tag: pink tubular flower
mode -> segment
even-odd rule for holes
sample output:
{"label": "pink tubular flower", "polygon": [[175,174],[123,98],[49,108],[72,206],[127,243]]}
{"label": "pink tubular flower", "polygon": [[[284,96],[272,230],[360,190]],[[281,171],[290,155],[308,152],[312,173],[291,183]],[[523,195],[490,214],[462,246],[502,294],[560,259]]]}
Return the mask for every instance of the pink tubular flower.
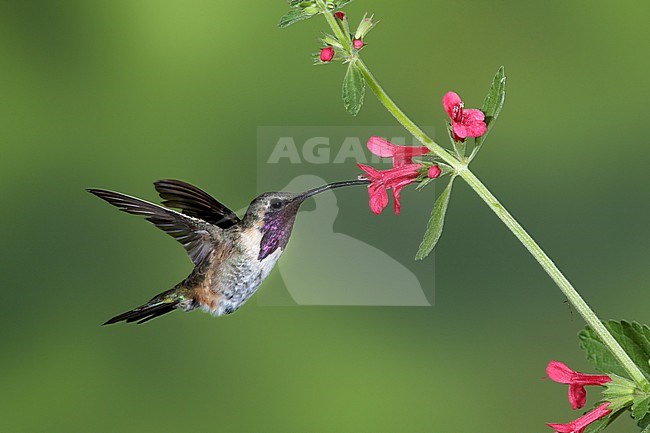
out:
{"label": "pink tubular flower", "polygon": [[355,50],[359,50],[360,49],[364,46],[364,42],[360,39],[356,39],[356,37],[353,41],[353,46]]}
{"label": "pink tubular flower", "polygon": [[342,21],[343,20],[345,16],[344,12],[340,11],[336,11],[338,12],[334,12],[333,15],[338,19]]}
{"label": "pink tubular flower", "polygon": [[334,49],[331,47],[326,47],[321,49],[320,54],[320,60],[323,62],[328,62],[332,60],[334,56]]}
{"label": "pink tubular flower", "polygon": [[548,423],[547,425],[552,428],[558,433],[582,433],[586,426],[610,414],[612,411],[606,408],[611,404],[607,402],[600,405],[591,411],[571,422],[566,424]]}
{"label": "pink tubular flower", "polygon": [[367,143],[368,149],[375,155],[385,158],[393,158],[393,169],[404,165],[413,163],[412,158],[418,156],[424,155],[430,152],[428,148],[424,146],[397,146],[382,138],[377,136],[371,136]]}
{"label": "pink tubular flower", "polygon": [[483,112],[477,109],[464,109],[464,105],[458,94],[454,92],[447,92],[444,96],[442,102],[445,110],[451,120],[452,132],[456,141],[463,141],[467,137],[478,137],[484,134],[487,129],[486,123],[484,122],[485,116]]}
{"label": "pink tubular flower", "polygon": [[391,189],[393,197],[394,213],[399,215],[400,209],[400,204],[399,202],[401,189],[415,180],[418,176],[418,171],[421,164],[405,164],[395,168],[386,170],[377,170],[369,166],[357,163],[357,166],[366,173],[366,176],[371,182],[368,187],[369,199],[369,205],[372,212],[379,215],[388,204],[388,199],[387,190]]}
{"label": "pink tubular flower", "polygon": [[611,381],[610,377],[606,375],[585,374],[574,371],[561,362],[555,361],[550,361],[546,369],[546,374],[553,381],[569,385],[568,394],[568,398],[573,410],[578,409],[583,407],[586,401],[586,391],[584,386],[591,385],[603,385]]}

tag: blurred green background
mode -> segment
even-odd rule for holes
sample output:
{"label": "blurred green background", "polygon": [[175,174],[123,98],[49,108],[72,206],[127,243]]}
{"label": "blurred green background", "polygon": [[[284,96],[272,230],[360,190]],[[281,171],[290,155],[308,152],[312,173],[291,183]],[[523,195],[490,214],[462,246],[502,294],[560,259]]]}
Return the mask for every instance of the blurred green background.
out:
{"label": "blurred green background", "polygon": [[[142,326],[99,327],[101,322],[173,285],[190,271],[190,263],[175,242],[144,222],[117,212],[84,192],[85,187],[107,187],[153,200],[152,180],[167,177],[183,178],[208,190],[236,210],[246,205],[264,182],[255,174],[256,130],[259,125],[395,125],[371,94],[357,119],[346,115],[339,97],[342,66],[312,67],[310,57],[326,24],[319,17],[280,31],[275,24],[287,8],[283,1],[24,1],[0,1],[0,195],[3,207],[0,229],[3,307],[0,319],[0,432],[404,432],[549,431],[544,422],[567,422],[578,415],[568,409],[565,387],[543,379],[546,362],[557,358],[580,370],[591,371],[574,338],[582,323],[549,279],[484,204],[461,182],[455,188],[444,234],[436,255],[436,298],[434,307],[264,307],[252,301],[231,317],[216,319],[201,313],[175,313]],[[458,91],[469,106],[479,106],[493,73],[503,63],[509,80],[506,107],[473,169],[551,255],[601,316],[650,322],[648,311],[648,124],[650,3],[637,1],[409,1],[357,0],[345,9],[354,22],[367,10],[383,21],[368,37],[364,58],[386,88],[413,119],[442,131],[445,118],[439,99],[449,88]],[[367,227],[367,240],[404,256],[414,254],[434,198],[404,190],[402,215],[370,215],[363,192],[341,194],[339,219]],[[284,290],[277,269],[262,286],[262,291]],[[618,421],[614,431],[634,431],[631,420]]]}

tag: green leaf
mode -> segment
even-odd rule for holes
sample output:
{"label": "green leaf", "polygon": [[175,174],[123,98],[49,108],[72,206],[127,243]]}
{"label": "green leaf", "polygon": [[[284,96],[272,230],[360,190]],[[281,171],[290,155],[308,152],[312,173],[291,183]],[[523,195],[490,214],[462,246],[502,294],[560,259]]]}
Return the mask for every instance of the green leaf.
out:
{"label": "green leaf", "polygon": [[[625,351],[646,376],[650,378],[650,366],[648,362],[650,358],[650,327],[635,322],[619,321],[612,321],[602,322],[608,330],[619,343]],[[588,359],[594,364],[595,368],[604,373],[612,373],[629,378],[627,372],[618,362],[601,341],[591,328],[587,327],[579,332],[580,345],[586,351]]]}
{"label": "green leaf", "polygon": [[481,107],[481,111],[485,114],[485,122],[487,126],[486,132],[481,136],[475,139],[475,150],[474,154],[478,152],[478,148],[482,145],[500,113],[505,100],[506,79],[503,65],[498,70],[494,77],[490,88]]}
{"label": "green leaf", "polygon": [[465,157],[466,145],[465,141],[458,141],[454,140],[454,136],[451,124],[447,121],[447,130],[450,141],[451,142],[455,152],[459,159],[464,160]]}
{"label": "green leaf", "polygon": [[637,422],[637,425],[642,429],[642,433],[649,433],[650,431],[650,414],[648,415],[647,415],[642,419]]}
{"label": "green leaf", "polygon": [[337,0],[339,1],[335,1],[336,8],[339,9],[351,2],[354,0]]}
{"label": "green leaf", "polygon": [[637,425],[645,432],[650,430],[650,395],[642,395],[635,398],[631,407],[632,417],[637,421]]}
{"label": "green leaf", "polygon": [[642,421],[645,416],[650,412],[650,396],[641,396],[636,398],[633,402],[632,407],[632,417],[638,422]]}
{"label": "green leaf", "polygon": [[354,34],[354,38],[363,40],[367,34],[371,31],[378,22],[373,20],[374,14],[369,17],[365,13]]}
{"label": "green leaf", "polygon": [[341,25],[344,35],[346,35],[347,40],[351,43],[350,39],[348,35],[350,35],[349,21],[347,17],[347,15],[345,15],[343,20],[341,21]]}
{"label": "green leaf", "polygon": [[343,81],[342,94],[344,105],[347,111],[354,116],[356,116],[360,110],[363,104],[365,92],[365,82],[362,74],[354,61],[351,61],[349,65]]}
{"label": "green leaf", "polygon": [[[304,20],[321,13],[320,9],[313,0],[289,0],[289,4],[293,9],[289,10],[284,16],[282,16],[278,24],[278,27],[283,28],[287,27],[299,21]],[[331,12],[337,9],[339,9],[351,2],[353,0],[341,0],[331,1],[326,1],[325,7],[326,5],[327,10]]]}
{"label": "green leaf", "polygon": [[295,8],[297,9],[292,9],[287,12],[284,16],[282,16],[278,24],[278,27],[283,28],[287,27],[299,21],[312,17],[316,13],[313,13],[309,10],[304,9],[300,8]]}
{"label": "green leaf", "polygon": [[443,229],[444,221],[455,176],[452,176],[447,186],[435,202],[427,228],[415,258],[417,260],[421,260],[427,257],[434,248],[441,236]]}

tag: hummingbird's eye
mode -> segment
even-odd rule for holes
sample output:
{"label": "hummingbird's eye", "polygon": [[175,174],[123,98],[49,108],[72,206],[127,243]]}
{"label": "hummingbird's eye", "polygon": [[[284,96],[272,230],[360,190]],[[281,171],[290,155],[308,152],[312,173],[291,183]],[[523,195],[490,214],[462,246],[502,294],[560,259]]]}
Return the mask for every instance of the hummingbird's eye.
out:
{"label": "hummingbird's eye", "polygon": [[270,201],[270,206],[272,209],[279,210],[281,207],[282,209],[282,201],[279,199],[275,198]]}

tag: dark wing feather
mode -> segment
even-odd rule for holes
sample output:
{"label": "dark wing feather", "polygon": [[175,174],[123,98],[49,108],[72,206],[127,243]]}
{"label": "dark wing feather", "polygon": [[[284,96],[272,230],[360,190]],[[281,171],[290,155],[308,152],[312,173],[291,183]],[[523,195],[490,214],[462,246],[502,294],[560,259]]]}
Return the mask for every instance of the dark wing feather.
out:
{"label": "dark wing feather", "polygon": [[226,229],[236,224],[240,221],[236,214],[204,191],[192,185],[182,181],[169,179],[164,179],[154,183],[156,189],[163,200],[162,204],[168,207],[180,209],[184,214],[204,220],[221,228]]}
{"label": "dark wing feather", "polygon": [[151,222],[181,243],[184,247],[193,263],[197,265],[208,255],[218,240],[220,229],[204,221],[163,207],[143,200],[120,193],[101,189],[88,189],[89,192],[99,197],[123,211],[135,215],[145,216],[147,220]]}

